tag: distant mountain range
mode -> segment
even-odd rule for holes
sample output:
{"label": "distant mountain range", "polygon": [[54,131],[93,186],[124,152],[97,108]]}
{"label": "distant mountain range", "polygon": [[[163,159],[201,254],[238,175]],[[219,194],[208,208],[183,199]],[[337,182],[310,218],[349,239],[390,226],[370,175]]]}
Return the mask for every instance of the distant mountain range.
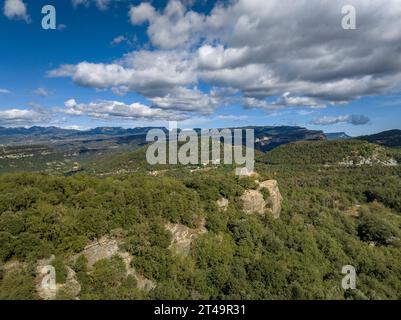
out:
{"label": "distant mountain range", "polygon": [[351,139],[352,137],[348,135],[344,132],[336,132],[332,133],[325,133],[325,137],[326,136],[328,140],[340,140]]}
{"label": "distant mountain range", "polygon": [[152,127],[148,127],[130,128],[126,129],[119,127],[99,127],[92,129],[88,130],[84,130],[65,129],[53,126],[47,127],[34,126],[29,128],[20,127],[16,128],[12,128],[0,127],[0,137],[23,136],[45,137],[60,138],[74,137],[87,136],[99,135],[114,136],[122,135],[141,134],[146,133]]}
{"label": "distant mountain range", "polygon": [[53,145],[51,146],[75,142],[96,142],[110,140],[110,142],[123,138],[121,143],[126,143],[127,139],[126,137],[131,137],[133,139],[138,140],[138,136],[143,135],[143,142],[145,142],[145,134],[152,128],[150,127],[130,128],[126,129],[119,127],[99,127],[88,130],[82,130],[66,129],[55,127],[43,127],[35,126],[30,128],[10,128],[0,127],[0,145],[8,146],[41,144],[46,145]]}
{"label": "distant mountain range", "polygon": [[[54,146],[79,143],[88,146],[95,144],[97,149],[102,149],[102,144],[112,144],[114,148],[119,145],[128,145],[135,141],[135,145],[140,145],[146,143],[145,136],[150,129],[156,128],[161,129],[167,132],[167,129],[163,127],[139,127],[135,128],[107,127],[99,127],[87,130],[83,130],[65,129],[53,126],[47,127],[34,126],[29,128],[14,128],[0,127],[0,145],[6,146],[29,145],[50,145]],[[255,139],[255,149],[265,152],[273,149],[280,145],[291,142],[307,140],[338,140],[351,139],[352,137],[343,132],[325,133],[319,130],[310,130],[302,127],[292,126],[251,126],[247,127],[238,127],[238,129],[254,129]],[[354,139],[362,140],[391,147],[401,147],[401,130],[390,130],[376,134],[358,137]]]}
{"label": "distant mountain range", "polygon": [[263,127],[246,127],[243,129],[254,129],[255,141],[255,149],[259,150],[264,152],[269,151],[281,145],[288,143],[298,141],[309,140],[326,140],[326,136],[324,135],[323,131],[315,130],[310,130],[305,128],[293,126],[265,126]]}
{"label": "distant mountain range", "polygon": [[[118,145],[127,145],[134,141],[136,145],[146,143],[146,133],[154,127],[131,128],[127,129],[116,127],[100,127],[84,131],[68,129],[64,129],[56,127],[41,127],[36,126],[29,128],[8,128],[0,127],[0,144],[7,146],[40,144],[45,145],[59,146],[68,144],[71,148],[71,144],[80,145],[85,144],[85,149],[92,145],[92,149],[102,149],[102,144],[112,145],[113,149]],[[323,131],[309,130],[305,128],[292,126],[263,126],[255,127],[240,127],[235,129],[254,129],[256,149],[264,152],[271,150],[280,145],[295,141],[306,140],[327,140]],[[167,131],[165,128],[157,127],[159,129]],[[199,131],[201,129],[194,129]]]}
{"label": "distant mountain range", "polygon": [[[141,156],[141,151],[147,143],[145,134],[154,127],[131,128],[127,129],[116,127],[100,127],[84,131],[54,127],[40,127],[36,126],[29,128],[8,128],[0,127],[0,172],[6,172],[24,170],[44,171],[49,173],[70,172],[75,172],[87,163],[98,163],[95,168],[99,169],[99,162],[104,164],[105,170],[109,167],[129,167],[131,162],[138,162],[136,150]],[[239,127],[235,129],[254,129],[256,153],[262,154],[270,151],[280,146],[289,144],[293,142],[312,141],[321,141],[322,148],[314,150],[315,154],[322,152],[342,153],[333,149],[334,144],[324,144],[328,140],[337,140],[329,142],[352,142],[356,140],[362,140],[391,147],[401,147],[401,130],[393,130],[380,133],[375,135],[352,138],[343,132],[333,133],[325,133],[321,131],[292,126],[256,126],[254,127]],[[320,145],[311,143],[305,145],[306,147]],[[157,128],[167,132],[167,128],[157,127]],[[295,151],[294,147],[289,146],[288,150]],[[112,158],[111,162],[105,161],[109,156]],[[114,163],[122,162],[121,166]]]}

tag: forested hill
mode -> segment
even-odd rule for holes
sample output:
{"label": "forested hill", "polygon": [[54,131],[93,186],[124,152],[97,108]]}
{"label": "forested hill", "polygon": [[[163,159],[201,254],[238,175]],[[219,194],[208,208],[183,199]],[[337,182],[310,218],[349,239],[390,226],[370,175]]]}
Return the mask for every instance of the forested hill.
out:
{"label": "forested hill", "polygon": [[358,137],[358,139],[390,147],[401,147],[401,130],[394,129],[396,130],[391,130],[382,132],[375,134],[364,136]]}
{"label": "forested hill", "polygon": [[[35,173],[1,174],[0,180],[0,299],[40,299],[47,294],[36,289],[43,276],[39,271],[50,263],[57,271],[57,299],[342,299],[401,299],[401,293],[401,175],[400,166],[373,165],[307,166],[314,155],[324,154],[331,163],[349,154],[343,150],[374,150],[381,147],[363,142],[344,141],[339,144],[316,141],[290,144],[275,149],[277,164],[256,163],[257,176],[240,179],[224,167],[218,166],[189,170],[184,166],[159,171],[156,175],[144,168],[135,173],[117,172],[107,177],[79,172],[69,177]],[[267,211],[252,212],[256,201],[248,195],[259,195],[260,201],[268,203],[272,194],[269,189],[257,190],[259,183],[255,181],[271,183],[276,181],[282,197],[281,214],[275,218]],[[344,291],[341,286],[343,265],[355,266],[357,274],[357,289]],[[303,165],[287,165],[288,155],[309,155],[296,161]],[[132,167],[144,155],[143,151],[130,159]]]}
{"label": "forested hill", "polygon": [[343,165],[347,166],[358,165],[395,165],[401,161],[401,151],[396,149],[388,148],[363,141],[355,140],[343,140],[339,141],[302,141],[283,145],[261,156],[258,160],[270,164],[295,165]]}

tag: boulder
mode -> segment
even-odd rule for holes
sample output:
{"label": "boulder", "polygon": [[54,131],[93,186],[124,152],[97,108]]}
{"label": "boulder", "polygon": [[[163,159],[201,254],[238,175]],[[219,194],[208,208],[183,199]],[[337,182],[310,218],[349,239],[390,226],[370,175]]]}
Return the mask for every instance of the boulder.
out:
{"label": "boulder", "polygon": [[[266,212],[270,212],[274,218],[279,218],[281,210],[282,197],[278,187],[278,184],[276,180],[265,180],[267,181],[260,182],[256,181],[258,184],[258,188],[255,190],[245,190],[244,194],[240,197],[243,203],[243,211],[248,214],[256,213],[261,214],[265,214]],[[269,196],[265,199],[261,191],[263,189],[267,189]]]}
{"label": "boulder", "polygon": [[275,180],[269,180],[259,183],[259,190],[266,188],[269,192],[269,197],[265,200],[268,211],[272,214],[274,218],[279,218],[281,211],[281,207],[282,199],[283,199],[278,187],[278,182]]}
{"label": "boulder", "polygon": [[259,190],[245,190],[244,194],[240,197],[243,203],[243,211],[247,214],[254,214],[252,213],[264,214],[265,212],[265,205],[266,207],[265,201],[262,194]]}

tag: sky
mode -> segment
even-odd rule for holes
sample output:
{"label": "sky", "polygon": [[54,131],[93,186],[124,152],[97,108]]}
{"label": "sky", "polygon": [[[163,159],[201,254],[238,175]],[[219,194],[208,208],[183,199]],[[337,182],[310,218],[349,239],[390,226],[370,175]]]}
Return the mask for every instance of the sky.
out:
{"label": "sky", "polygon": [[[345,132],[353,136],[372,133],[401,127],[401,0],[233,0],[219,1],[197,0],[141,1],[117,0],[0,0],[0,126],[56,126],[66,128],[86,129],[101,126],[135,127],[168,125],[168,121],[177,121],[180,128],[211,128],[256,125],[295,125],[328,132]],[[46,5],[53,5],[56,11],[56,29],[42,29],[42,7]],[[345,4],[355,8],[355,28],[343,29],[344,18],[352,19],[352,11],[342,11]]]}

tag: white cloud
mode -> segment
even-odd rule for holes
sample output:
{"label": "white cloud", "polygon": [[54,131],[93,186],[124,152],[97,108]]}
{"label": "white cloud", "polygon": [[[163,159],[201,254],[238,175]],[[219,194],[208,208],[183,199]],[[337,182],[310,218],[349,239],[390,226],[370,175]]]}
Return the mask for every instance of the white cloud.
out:
{"label": "white cloud", "polygon": [[127,40],[125,36],[121,35],[120,35],[116,37],[111,41],[111,43],[110,44],[114,46],[117,45],[118,45],[126,41]]}
{"label": "white cloud", "polygon": [[49,92],[44,88],[40,87],[36,89],[35,88],[34,93],[37,95],[43,97],[47,97],[49,96]]}
{"label": "white cloud", "polygon": [[143,3],[136,7],[131,7],[129,14],[132,23],[137,25],[145,22],[149,22],[149,26],[147,32],[153,44],[154,44],[163,49],[170,49],[184,45],[191,44],[193,39],[197,41],[198,36],[193,35],[196,33],[200,33],[204,24],[205,15],[192,11],[188,11],[183,3],[177,0],[170,0],[162,12],[156,12],[155,8],[150,3]]}
{"label": "white cloud", "polygon": [[11,93],[8,89],[0,88],[0,94],[6,94]]}
{"label": "white cloud", "polygon": [[80,5],[89,6],[90,1],[88,0],[71,0],[72,3],[74,7],[76,7]]}
{"label": "white cloud", "polygon": [[317,125],[332,125],[340,123],[346,123],[354,125],[364,125],[369,124],[370,120],[367,116],[363,115],[342,115],[344,116],[330,117],[326,116],[319,118],[317,118],[311,121],[310,124]]}
{"label": "white cloud", "polygon": [[83,131],[89,129],[84,126],[78,125],[64,125],[60,127],[64,129],[74,130],[78,130]]}
{"label": "white cloud", "polygon": [[93,118],[109,120],[111,119],[130,120],[136,120],[140,119],[149,120],[182,120],[187,118],[186,114],[150,107],[136,102],[131,104],[127,104],[117,101],[98,101],[87,103],[77,103],[75,99],[70,99],[65,102],[65,108],[60,108],[55,111],[66,113],[70,115],[76,115],[80,116],[85,115]]}
{"label": "white cloud", "polygon": [[[113,0],[72,0],[71,1],[74,7],[76,7],[82,5],[86,7],[87,7],[92,3],[90,2],[94,2],[97,8],[101,10],[107,10],[110,4]],[[115,1],[117,0],[114,0]]]}
{"label": "white cloud", "polygon": [[129,11],[129,15],[131,23],[135,25],[139,25],[147,21],[151,21],[156,15],[156,11],[152,5],[146,2],[144,2],[137,6],[131,6]]}
{"label": "white cloud", "polygon": [[290,92],[286,92],[281,97],[271,102],[266,101],[268,100],[262,100],[250,97],[244,98],[244,106],[248,108],[257,108],[261,109],[270,110],[282,109],[290,107],[307,107],[313,109],[317,109],[324,108],[327,106],[316,99],[308,97],[292,96]]}
{"label": "white cloud", "polygon": [[0,125],[23,125],[46,122],[49,118],[49,114],[35,110],[25,109],[8,109],[6,110],[0,110]]}
{"label": "white cloud", "polygon": [[230,48],[226,49],[221,45],[214,47],[207,44],[202,46],[198,50],[198,60],[200,68],[211,69],[220,69],[230,67],[234,67],[242,64],[244,59],[249,55],[249,47],[235,48]]}
{"label": "white cloud", "polygon": [[[215,106],[210,97],[199,96],[200,101],[196,101],[194,92],[188,93],[201,83],[222,89],[236,90],[243,98],[244,106],[269,110],[293,107],[322,108],[328,105],[345,103],[364,96],[387,94],[401,89],[401,61],[400,56],[401,30],[398,26],[401,19],[401,7],[398,0],[387,0],[385,4],[381,1],[372,0],[367,7],[364,0],[344,0],[332,1],[310,0],[306,1],[258,0],[241,0],[219,3],[207,14],[197,12],[177,0],[170,0],[164,9],[157,10],[148,2],[130,8],[129,13],[132,24],[148,23],[147,33],[153,49],[134,51],[111,63],[94,63],[83,61],[73,65],[63,65],[48,74],[55,77],[68,76],[78,85],[100,89],[109,89],[118,94],[129,92],[139,93],[162,108],[180,110],[198,106],[202,111],[207,100],[212,110]],[[341,28],[341,8],[344,3],[356,6],[358,17],[358,31],[346,31]]]}
{"label": "white cloud", "polygon": [[198,88],[191,89],[180,87],[166,95],[162,97],[154,97],[149,99],[156,106],[163,109],[194,112],[201,114],[211,114],[219,104],[219,99],[213,92],[209,95],[202,92]]}
{"label": "white cloud", "polygon": [[116,89],[121,87],[125,91],[135,91],[140,93],[147,97],[164,96],[176,87],[189,85],[197,81],[194,71],[195,66],[193,61],[186,52],[182,53],[173,51],[149,51],[141,50],[126,55],[121,59],[110,64],[82,62],[76,65],[63,65],[56,69],[52,70],[47,74],[51,77],[63,77],[68,76],[72,78],[74,82],[82,86],[89,87],[94,87],[99,89],[112,88]]}
{"label": "white cloud", "polygon": [[244,120],[248,119],[248,116],[244,115],[238,115],[240,116],[232,115],[218,115],[216,118],[216,119],[226,121],[237,121]]}
{"label": "white cloud", "polygon": [[5,16],[10,19],[20,19],[25,20],[28,24],[30,21],[30,17],[27,12],[27,7],[25,3],[21,0],[5,0],[4,5],[3,11]]}

